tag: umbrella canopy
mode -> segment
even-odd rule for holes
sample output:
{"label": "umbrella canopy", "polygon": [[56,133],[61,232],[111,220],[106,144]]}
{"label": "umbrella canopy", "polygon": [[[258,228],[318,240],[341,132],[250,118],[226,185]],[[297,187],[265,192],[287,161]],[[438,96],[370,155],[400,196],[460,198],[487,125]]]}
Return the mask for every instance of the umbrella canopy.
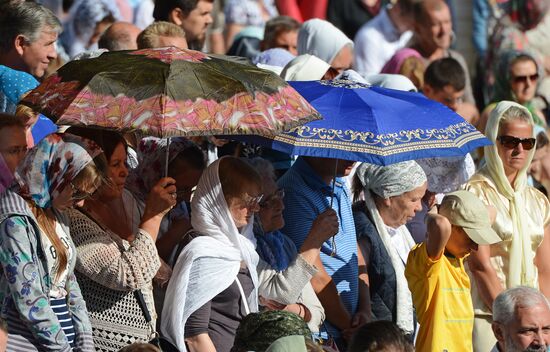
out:
{"label": "umbrella canopy", "polygon": [[381,165],[387,165],[403,161],[432,157],[460,156],[466,154],[476,148],[492,143],[473,126],[447,107],[439,103],[428,99],[421,94],[376,87],[354,82],[337,80],[333,81],[288,82],[319,111],[323,118],[274,136],[244,136],[239,139],[258,144],[293,155],[311,156],[360,161]]}
{"label": "umbrella canopy", "polygon": [[123,132],[137,130],[146,135],[162,137],[224,134],[228,135],[257,133],[268,134],[283,131],[320,117],[316,111],[291,87],[275,74],[234,58],[204,54],[197,51],[168,48],[107,52],[95,58],[73,61],[66,64],[25,97],[21,102],[51,118],[59,125],[74,125],[115,129]]}

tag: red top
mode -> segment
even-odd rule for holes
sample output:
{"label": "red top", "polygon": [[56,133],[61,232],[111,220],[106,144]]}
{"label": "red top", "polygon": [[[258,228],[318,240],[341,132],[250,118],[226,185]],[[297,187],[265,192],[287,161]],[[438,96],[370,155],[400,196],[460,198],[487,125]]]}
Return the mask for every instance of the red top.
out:
{"label": "red top", "polygon": [[277,7],[280,14],[289,16],[301,22],[314,18],[326,19],[326,15],[328,0],[276,0]]}

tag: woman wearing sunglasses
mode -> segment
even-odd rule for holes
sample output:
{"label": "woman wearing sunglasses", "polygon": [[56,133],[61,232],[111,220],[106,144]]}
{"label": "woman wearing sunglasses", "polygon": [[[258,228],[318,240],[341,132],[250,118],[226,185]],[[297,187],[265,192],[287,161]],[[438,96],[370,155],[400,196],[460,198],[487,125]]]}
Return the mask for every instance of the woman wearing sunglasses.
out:
{"label": "woman wearing sunglasses", "polygon": [[17,169],[14,183],[0,198],[0,261],[2,274],[0,278],[0,304],[2,308],[1,318],[8,322],[8,351],[94,351],[88,313],[74,274],[74,270],[77,254],[69,232],[68,219],[64,211],[91,195],[102,182],[100,170],[106,167],[102,152],[98,146],[76,136],[53,134],[44,139],[30,150]]}
{"label": "woman wearing sunglasses", "polygon": [[504,52],[499,56],[499,60],[494,72],[495,80],[490,104],[486,107],[482,114],[479,126],[483,133],[489,115],[498,102],[505,100],[517,102],[527,108],[533,117],[535,124],[542,126],[546,126],[546,120],[542,111],[536,108],[532,101],[535,96],[539,81],[539,68],[536,59],[531,55],[526,52],[515,50],[509,50]]}
{"label": "woman wearing sunglasses", "polygon": [[550,221],[550,203],[542,193],[527,184],[527,171],[535,152],[534,121],[528,110],[520,104],[508,101],[502,101],[496,105],[489,118],[486,135],[495,144],[484,148],[486,163],[466,184],[464,188],[474,193],[487,204],[496,208],[496,220],[492,226],[503,241],[489,246],[480,245],[478,251],[471,254],[468,264],[472,279],[472,297],[475,313],[473,343],[475,351],[490,351],[496,341],[492,334],[486,332],[491,331],[491,309],[494,298],[505,289],[521,285],[537,287],[550,298],[550,229],[548,225]]}

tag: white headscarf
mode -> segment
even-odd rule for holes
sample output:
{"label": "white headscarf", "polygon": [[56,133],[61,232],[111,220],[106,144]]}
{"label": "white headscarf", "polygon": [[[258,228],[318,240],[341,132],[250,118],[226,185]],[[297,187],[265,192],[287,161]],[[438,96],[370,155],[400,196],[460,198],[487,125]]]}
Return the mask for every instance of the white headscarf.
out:
{"label": "white headscarf", "polygon": [[[414,319],[412,298],[404,272],[405,264],[392,244],[386,225],[380,215],[370,191],[385,199],[409,192],[423,185],[427,180],[425,173],[415,161],[407,161],[387,166],[382,166],[364,163],[359,166],[356,172],[364,188],[364,194],[366,206],[373,220],[379,235],[389,256],[396,275],[396,324],[408,334],[414,333]],[[396,236],[401,236],[408,248],[412,248],[415,243],[406,226],[403,225],[396,229]]]}
{"label": "white headscarf", "polygon": [[317,19],[311,19],[303,23],[303,24],[299,31],[297,49],[299,55],[306,54],[311,54],[330,64],[342,49],[344,46],[349,45],[353,48],[353,41],[348,38],[344,33],[328,21]]}
{"label": "white headscarf", "polygon": [[71,58],[85,51],[93,51],[97,50],[97,43],[87,46],[94,33],[97,24],[109,15],[113,17],[115,21],[121,18],[120,12],[114,1],[108,0],[77,0],[71,7],[68,18],[60,38],[62,44],[69,57]]}
{"label": "white headscarf", "polygon": [[[523,220],[523,211],[529,206],[524,198],[524,194],[527,187],[527,171],[534,155],[535,148],[529,151],[525,166],[520,170],[512,187],[505,174],[504,167],[496,146],[500,122],[505,112],[511,107],[516,107],[525,111],[529,117],[529,124],[534,125],[533,119],[529,111],[521,105],[510,101],[500,101],[490,115],[486,129],[486,135],[495,145],[483,147],[487,164],[479,172],[493,181],[499,193],[508,199],[510,203],[510,214],[514,229],[510,247],[510,255],[509,272],[507,276],[507,287],[514,287],[520,285],[526,285],[537,288],[535,277],[534,256],[532,250],[530,232]],[[535,137],[533,129],[533,139]]]}
{"label": "white headscarf", "polygon": [[293,59],[285,66],[280,75],[285,81],[312,81],[321,80],[330,67],[330,65],[317,57],[309,54],[304,54],[298,56]]}
{"label": "white headscarf", "polygon": [[219,165],[222,157],[210,165],[203,174],[196,189],[191,205],[193,215],[191,221],[193,230],[204,235],[195,238],[185,247],[176,262],[167,290],[162,315],[161,330],[164,335],[182,351],[186,351],[184,339],[185,324],[190,315],[202,306],[231,285],[236,279],[243,260],[246,264],[255,288],[252,294],[248,298],[249,309],[253,312],[258,310],[258,279],[256,269],[259,259],[258,255],[255,249],[255,241],[252,229],[252,221],[239,232],[233,220],[224,197],[219,177]]}

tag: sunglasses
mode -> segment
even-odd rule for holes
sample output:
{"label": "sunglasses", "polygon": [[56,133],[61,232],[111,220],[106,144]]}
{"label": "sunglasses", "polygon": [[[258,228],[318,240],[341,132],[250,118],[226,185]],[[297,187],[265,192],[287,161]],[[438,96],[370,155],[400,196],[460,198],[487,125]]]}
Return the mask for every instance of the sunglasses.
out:
{"label": "sunglasses", "polygon": [[259,205],[263,198],[263,194],[260,195],[255,197],[251,197],[251,196],[247,194],[243,194],[245,195],[241,198],[241,200],[246,208],[254,208]]}
{"label": "sunglasses", "polygon": [[531,150],[536,144],[536,139],[534,138],[529,138],[521,139],[516,137],[503,135],[498,137],[497,136],[497,140],[505,147],[509,149],[514,149],[521,143],[522,146],[524,150]]}
{"label": "sunglasses", "polygon": [[516,83],[522,83],[526,84],[528,79],[530,82],[534,82],[538,80],[539,78],[539,74],[537,73],[532,75],[528,75],[516,76],[512,77],[513,82]]}
{"label": "sunglasses", "polygon": [[88,192],[83,191],[79,189],[72,183],[70,183],[71,188],[73,193],[72,196],[72,200],[74,201],[78,201],[86,199],[91,197],[95,192],[90,193]]}
{"label": "sunglasses", "polygon": [[269,196],[262,200],[259,204],[261,208],[272,208],[275,204],[277,202],[283,199],[285,195],[285,193],[284,189],[278,189],[275,193]]}

